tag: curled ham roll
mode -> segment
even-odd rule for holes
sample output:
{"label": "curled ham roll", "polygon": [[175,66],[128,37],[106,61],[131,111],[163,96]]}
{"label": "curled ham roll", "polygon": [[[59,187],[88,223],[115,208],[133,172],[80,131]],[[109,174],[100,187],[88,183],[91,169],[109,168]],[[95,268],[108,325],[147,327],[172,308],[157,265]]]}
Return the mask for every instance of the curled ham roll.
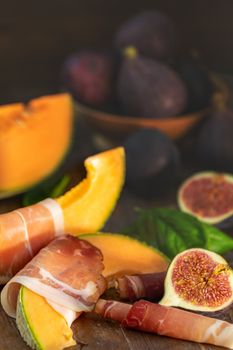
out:
{"label": "curled ham roll", "polygon": [[47,199],[34,205],[18,209],[6,214],[0,214],[0,284],[4,284],[22,268],[43,247],[46,245],[57,236],[64,233],[64,226],[62,209],[56,201],[51,199]]}
{"label": "curled ham roll", "polygon": [[202,343],[206,343],[233,349],[233,325],[227,322],[189,312],[183,310],[152,303],[144,300],[140,300],[132,305],[121,303],[120,302],[100,299],[96,305],[95,312],[104,317],[120,322],[123,326],[143,331],[154,333],[165,336]]}
{"label": "curled ham roll", "polygon": [[102,261],[102,254],[98,249],[87,242],[68,235],[64,235],[57,238],[44,248],[19,272],[9,281],[3,289],[1,295],[1,303],[6,313],[10,316],[16,317],[16,308],[18,293],[21,285],[25,286],[34,292],[42,296],[60,313],[66,318],[66,316],[69,310],[74,315],[79,312],[86,311],[91,311],[100,296],[104,291],[106,287],[106,283],[104,278],[101,274],[104,267]]}
{"label": "curled ham roll", "polygon": [[116,279],[115,286],[118,292],[120,297],[127,300],[134,301],[142,298],[158,300],[161,299],[164,293],[164,283],[166,272],[159,272],[155,273],[145,274],[131,275],[126,275]]}

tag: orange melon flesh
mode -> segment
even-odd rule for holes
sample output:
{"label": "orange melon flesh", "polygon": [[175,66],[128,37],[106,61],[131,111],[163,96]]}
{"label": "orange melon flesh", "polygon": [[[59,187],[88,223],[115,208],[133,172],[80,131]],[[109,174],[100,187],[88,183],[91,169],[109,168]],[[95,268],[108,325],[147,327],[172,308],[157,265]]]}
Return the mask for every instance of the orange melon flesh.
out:
{"label": "orange melon flesh", "polygon": [[71,98],[69,94],[57,94],[38,98],[31,101],[26,105],[18,103],[4,106],[0,106],[0,162],[1,166],[0,179],[0,197],[6,196],[10,193],[18,193],[34,185],[52,173],[57,167],[63,159],[68,149],[71,139],[73,110]]}
{"label": "orange melon flesh", "polygon": [[119,196],[124,182],[125,172],[125,158],[124,149],[119,147],[87,158],[84,164],[87,171],[87,177],[78,185],[56,200],[62,208],[63,212],[66,232],[76,235],[83,233],[95,232],[102,228],[114,207]]}
{"label": "orange melon flesh", "polygon": [[73,333],[71,329],[64,318],[51,307],[44,298],[25,287],[21,287],[19,294],[17,308],[17,315],[16,322],[21,335],[28,345],[35,349],[42,350],[61,350],[67,347],[77,344],[73,338]]}
{"label": "orange melon flesh", "polygon": [[105,267],[103,274],[106,278],[110,279],[128,274],[160,272],[167,270],[169,262],[164,256],[153,248],[135,239],[124,235],[107,233],[100,233],[98,234],[92,234],[80,236],[80,238],[86,240],[101,250],[104,259],[103,262]]}
{"label": "orange melon flesh", "polygon": [[[68,326],[64,318],[51,307],[44,298],[25,287],[21,287],[18,299],[16,322],[21,335],[28,345],[37,350],[60,350],[66,347],[74,345],[75,343],[72,337],[72,331]],[[79,237],[86,240],[101,250],[103,255],[105,268],[103,274],[107,279],[111,279],[126,274],[158,272],[166,270],[168,266],[168,262],[165,257],[160,254],[153,248],[130,237],[118,234],[102,233],[97,234],[86,234]]]}

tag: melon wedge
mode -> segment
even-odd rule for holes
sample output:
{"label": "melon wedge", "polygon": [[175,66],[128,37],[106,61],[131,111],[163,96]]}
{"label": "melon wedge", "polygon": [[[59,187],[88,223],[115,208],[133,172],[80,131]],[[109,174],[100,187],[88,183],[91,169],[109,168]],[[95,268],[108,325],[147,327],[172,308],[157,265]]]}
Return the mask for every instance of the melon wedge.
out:
{"label": "melon wedge", "polygon": [[[44,298],[24,287],[21,287],[18,298],[16,322],[21,335],[28,345],[37,350],[60,350],[66,347],[76,344],[72,337],[72,331],[65,319],[50,306]],[[166,270],[168,266],[168,260],[153,248],[145,244],[130,237],[118,234],[102,233],[97,234],[86,234],[79,237],[84,239],[101,249],[104,259],[105,268],[103,274],[108,280],[127,274],[143,273],[158,272]]]}
{"label": "melon wedge", "polygon": [[96,234],[88,234],[78,237],[86,240],[101,250],[104,259],[103,262],[105,267],[103,274],[106,278],[110,279],[128,274],[148,273],[165,271],[167,269],[169,262],[165,256],[152,247],[149,246],[144,243],[130,237],[121,234],[103,233],[98,233]]}
{"label": "melon wedge", "polygon": [[0,106],[0,163],[1,167],[0,178],[0,198],[6,197],[14,194],[22,192],[40,182],[55,171],[64,158],[68,150],[70,144],[72,131],[73,109],[72,99],[69,94],[58,94],[38,98],[31,101],[26,105],[18,103],[2,106]]}
{"label": "melon wedge", "polygon": [[125,156],[123,147],[119,147],[90,157],[86,159],[84,164],[87,171],[87,176],[81,183],[56,200],[62,208],[64,217],[66,232],[76,235],[83,233],[95,232],[101,229],[111,213],[120,194],[124,182],[125,172]]}
{"label": "melon wedge", "polygon": [[[59,206],[52,202],[53,205],[49,207],[50,215],[47,208],[39,203],[22,209],[18,209],[18,216],[14,211],[6,214],[0,215],[0,283],[5,283],[26,264],[30,260],[31,256],[28,252],[27,243],[27,235],[28,236],[31,249],[34,255],[51,241],[57,233],[69,233],[75,236],[87,232],[96,232],[101,229],[114,207],[120,193],[124,180],[124,170],[125,162],[123,148],[117,148],[110,151],[98,154],[87,159],[85,164],[87,168],[87,177],[79,184],[69,191],[63,196],[57,199]],[[26,224],[22,225],[22,214],[27,224],[27,230],[25,230]]]}
{"label": "melon wedge", "polygon": [[60,350],[77,344],[73,338],[73,333],[71,329],[64,318],[51,307],[44,298],[33,292],[25,287],[21,287],[18,298],[16,323],[20,333],[25,342],[33,349],[40,350]]}

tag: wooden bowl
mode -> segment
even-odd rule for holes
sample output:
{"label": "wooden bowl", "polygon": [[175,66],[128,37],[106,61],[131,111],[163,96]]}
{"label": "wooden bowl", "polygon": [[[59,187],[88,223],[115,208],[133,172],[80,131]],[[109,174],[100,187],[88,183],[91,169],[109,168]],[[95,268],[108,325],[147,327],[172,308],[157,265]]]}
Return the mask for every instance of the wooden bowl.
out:
{"label": "wooden bowl", "polygon": [[225,102],[228,98],[228,89],[224,81],[215,75],[211,76],[214,88],[214,92],[212,96],[212,102],[210,106],[204,109],[194,112],[178,116],[168,118],[154,119],[134,117],[113,114],[94,109],[77,102],[76,106],[78,115],[84,118],[91,127],[95,135],[100,136],[102,140],[106,143],[112,144],[121,142],[126,137],[133,132],[139,129],[145,128],[158,129],[166,134],[174,140],[183,136],[197,124],[200,120],[211,112],[216,105],[215,101],[220,99]]}
{"label": "wooden bowl", "polygon": [[191,113],[185,115],[161,119],[156,119],[142,118],[118,115],[96,110],[79,103],[77,103],[76,106],[78,114],[86,120],[93,129],[93,131],[107,138],[115,140],[122,140],[131,133],[139,129],[144,128],[159,129],[173,139],[177,139],[184,135],[205,116],[210,112],[211,108],[209,107],[197,112]]}

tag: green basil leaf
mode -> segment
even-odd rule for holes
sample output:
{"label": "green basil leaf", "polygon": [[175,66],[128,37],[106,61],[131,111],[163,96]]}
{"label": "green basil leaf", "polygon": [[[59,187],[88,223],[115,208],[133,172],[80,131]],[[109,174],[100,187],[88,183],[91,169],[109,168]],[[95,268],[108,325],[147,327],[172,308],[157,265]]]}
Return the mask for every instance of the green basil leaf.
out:
{"label": "green basil leaf", "polygon": [[202,223],[203,230],[205,233],[207,239],[206,248],[207,249],[211,251],[213,251],[219,254],[223,254],[233,249],[233,239],[215,227],[204,223]]}
{"label": "green basil leaf", "polygon": [[56,182],[52,181],[45,182],[32,190],[24,194],[24,195],[22,200],[23,206],[28,206],[36,203],[46,198],[55,198],[61,196],[65,191],[70,181],[70,176],[66,175],[65,175],[57,181]]}
{"label": "green basil leaf", "polygon": [[222,232],[218,229],[210,225],[202,223],[194,217],[180,211],[168,208],[153,208],[155,209],[139,210],[139,217],[132,225],[124,230],[123,233],[137,238],[156,248],[171,259],[180,252],[189,248],[198,247],[214,251],[221,254],[233,249],[233,239]]}
{"label": "green basil leaf", "polygon": [[50,198],[56,198],[62,195],[65,191],[71,179],[69,175],[64,175],[54,187],[51,191],[49,195]]}
{"label": "green basil leaf", "polygon": [[155,233],[156,231],[157,248],[169,257],[175,256],[177,253],[182,251],[185,249],[185,245],[182,239],[176,232],[172,226],[173,225],[166,224],[160,217],[156,217],[155,221],[156,229]]}
{"label": "green basil leaf", "polygon": [[202,231],[201,225],[199,221],[191,215],[183,213],[177,210],[164,208],[155,209],[157,215],[169,228],[174,230],[179,237],[181,238],[187,248],[204,246],[206,243],[206,238]]}

